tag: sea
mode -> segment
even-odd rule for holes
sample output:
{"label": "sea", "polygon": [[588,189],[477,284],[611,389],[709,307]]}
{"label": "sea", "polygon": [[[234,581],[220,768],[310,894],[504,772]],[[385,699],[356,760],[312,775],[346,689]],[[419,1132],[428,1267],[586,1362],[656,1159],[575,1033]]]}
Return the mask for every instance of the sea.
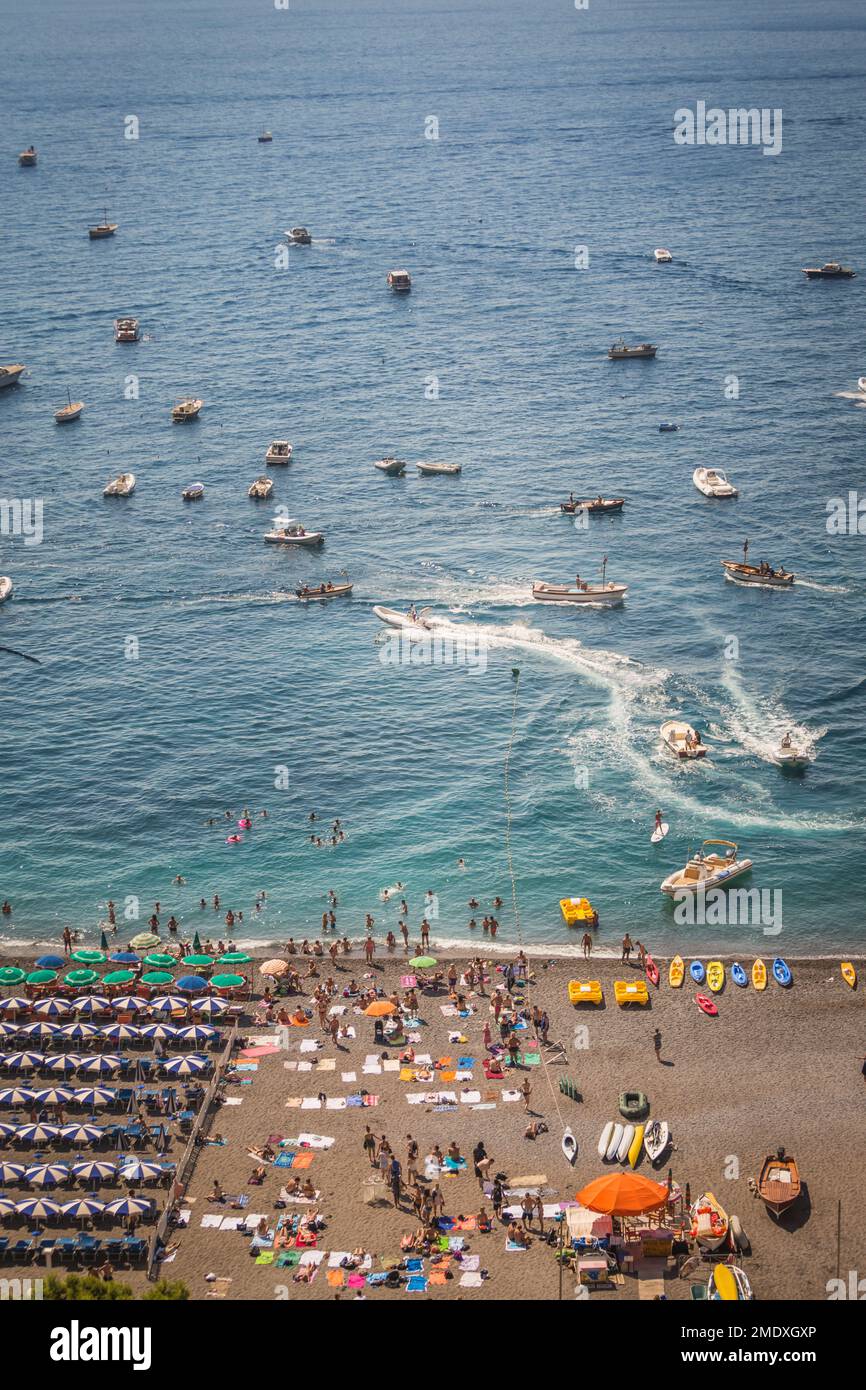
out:
{"label": "sea", "polygon": [[[6,948],[76,929],[93,945],[114,900],[122,939],[159,911],[216,940],[232,907],[237,945],[316,937],[332,889],[340,933],[395,930],[399,908],[381,890],[402,883],[414,940],[426,905],[435,945],[490,945],[480,926],[497,894],[500,949],[578,950],[558,901],[585,895],[599,911],[598,948],[614,951],[626,930],[657,952],[805,955],[864,949],[866,516],[864,349],[866,9],[856,0],[588,0],[159,0],[119,6],[111,0],[4,2],[1,361],[27,364],[21,384],[0,393],[0,569],[16,586],[0,613],[0,894],[14,910],[0,920]],[[683,922],[659,883],[707,839],[732,840],[753,861],[748,902]],[[700,104],[780,113],[781,145],[677,143],[677,113]],[[606,557],[606,577],[629,585],[622,608],[557,610],[531,601],[533,581],[596,580]],[[454,641],[411,650],[388,639],[372,608],[429,607]],[[791,590],[755,590],[726,581],[720,560],[739,559],[748,538],[751,554],[796,572]],[[689,720],[710,750],[702,761],[680,765],[658,739],[662,721]],[[294,444],[268,504],[247,499],[272,438]],[[623,513],[576,524],[559,507],[568,494],[625,496]],[[326,533],[318,552],[263,544],[275,515]],[[698,466],[724,468],[740,491],[735,501],[706,499],[691,481]],[[303,604],[294,590],[349,575],[351,598]],[[802,774],[783,773],[773,752],[787,730],[810,752]],[[655,360],[610,362],[605,353],[618,336],[659,345]],[[855,280],[808,281],[801,269],[836,258],[859,270]],[[117,346],[111,324],[120,313],[140,318],[142,341]],[[197,422],[173,425],[170,407],[186,395],[205,401]],[[137,476],[133,497],[104,500],[103,486],[123,470]],[[462,464],[458,477],[419,477],[416,459]],[[68,397],[86,403],[82,419],[61,429],[52,416]],[[386,454],[408,459],[407,476],[391,480],[372,466]],[[410,270],[411,294],[388,290],[393,268]],[[286,228],[308,226],[313,244],[287,247]],[[649,842],[657,809],[671,829],[661,845]],[[116,236],[87,239],[106,211]],[[16,153],[33,143],[39,165],[20,169]],[[191,481],[205,484],[202,502],[181,501]]]}

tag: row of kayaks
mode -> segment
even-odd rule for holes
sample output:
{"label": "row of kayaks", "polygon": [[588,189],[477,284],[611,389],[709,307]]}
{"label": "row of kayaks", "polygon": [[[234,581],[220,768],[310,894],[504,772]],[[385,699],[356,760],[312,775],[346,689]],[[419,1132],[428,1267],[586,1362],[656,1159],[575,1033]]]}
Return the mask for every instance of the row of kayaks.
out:
{"label": "row of kayaks", "polygon": [[667,1122],[656,1120],[644,1124],[610,1120],[605,1126],[599,1139],[597,1151],[602,1161],[628,1163],[632,1169],[636,1168],[643,1150],[652,1163],[658,1162],[670,1144],[670,1130]]}
{"label": "row of kayaks", "polygon": [[[726,972],[723,963],[717,960],[710,961],[706,967],[697,959],[689,964],[688,972],[694,983],[701,985],[705,983],[712,993],[718,993],[723,990],[726,980]],[[790,968],[782,958],[777,958],[772,962],[771,974],[776,983],[783,988],[790,986],[793,978]],[[669,983],[672,988],[682,987],[686,972],[684,959],[678,955],[671,961],[668,973]],[[760,958],[754,961],[751,970],[752,985],[759,992],[766,988],[769,976],[766,964]],[[731,978],[736,985],[742,988],[747,987],[750,977],[739,961],[731,964]],[[846,968],[853,971],[854,967],[848,962],[843,962],[843,977],[847,979]]]}

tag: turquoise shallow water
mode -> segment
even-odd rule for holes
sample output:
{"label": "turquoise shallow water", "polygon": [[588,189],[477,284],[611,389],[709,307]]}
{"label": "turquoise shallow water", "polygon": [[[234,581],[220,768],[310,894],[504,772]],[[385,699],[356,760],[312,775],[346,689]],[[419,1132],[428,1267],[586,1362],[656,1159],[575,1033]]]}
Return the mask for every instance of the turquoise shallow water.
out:
{"label": "turquoise shallow water", "polygon": [[[17,594],[0,612],[0,644],[40,657],[39,667],[0,651],[3,835],[0,890],[16,907],[6,935],[28,940],[68,923],[94,930],[109,898],[154,903],[216,933],[220,919],[195,907],[203,894],[245,911],[244,940],[313,932],[330,886],[340,894],[339,928],[357,933],[383,885],[406,881],[414,927],[428,887],[439,895],[438,939],[465,940],[468,896],[507,896],[503,770],[516,665],[521,671],[511,778],[514,856],[525,941],[562,943],[559,896],[585,892],[601,910],[604,945],[630,930],[657,951],[714,940],[736,950],[763,940],[753,927],[678,927],[657,885],[703,837],[733,837],[756,863],[749,886],[783,892],[783,954],[862,946],[864,537],[827,535],[826,501],[863,485],[863,411],[837,395],[863,374],[863,10],[853,3],[748,5],[610,3],[581,13],[559,3],[293,3],[288,13],[228,0],[124,8],[86,0],[75,8],[40,2],[43,41],[33,46],[30,12],[7,6],[6,154],[0,162],[5,277],[1,360],[27,362],[29,378],[0,397],[2,497],[44,497],[45,542],[0,539],[0,571],[13,575]],[[486,671],[382,664],[372,604],[427,603],[485,643]],[[697,101],[783,108],[784,150],[681,148],[672,142],[673,111]],[[271,437],[291,438],[296,461],[276,478],[276,500],[328,535],[320,555],[281,553],[260,542],[272,511],[245,498]],[[527,601],[531,580],[592,573],[604,554],[631,592],[621,611],[553,613]],[[745,539],[807,581],[780,595],[726,585],[718,563]],[[713,750],[703,765],[676,766],[656,737],[669,713],[692,718]],[[557,510],[568,490],[625,494],[626,512],[577,531]],[[370,464],[384,453],[462,461],[460,479],[381,479]],[[804,777],[782,777],[768,752],[787,727],[811,735],[817,759]],[[356,583],[352,601],[306,610],[292,589],[347,569]],[[742,490],[734,504],[710,503],[691,486],[694,467],[724,466]],[[205,818],[246,805],[271,812],[238,847]],[[662,345],[654,363],[608,364],[604,349],[620,333]],[[333,850],[308,846],[305,815],[341,816],[349,841]],[[807,284],[799,267],[837,255],[861,269],[854,282]],[[207,402],[198,424],[172,427],[168,407],[189,391]],[[147,337],[134,348],[113,345],[112,318],[135,312]],[[59,431],[51,417],[68,388],[88,405],[81,423]],[[274,264],[282,229],[306,222],[315,242]],[[100,490],[124,466],[138,475],[134,498],[111,505]],[[106,204],[121,230],[111,242],[89,244],[84,230]],[[397,264],[412,270],[412,295],[392,297],[384,277]],[[662,849],[647,843],[656,805],[672,826]],[[33,141],[41,153],[37,170],[18,170],[13,153]],[[179,490],[200,477],[206,500],[184,508]],[[128,114],[139,116],[140,140],[122,138]],[[656,245],[672,248],[673,266],[653,264]],[[504,940],[516,935],[510,909],[499,913]],[[423,138],[428,115],[439,117],[439,141]],[[270,906],[251,920],[259,889]]]}

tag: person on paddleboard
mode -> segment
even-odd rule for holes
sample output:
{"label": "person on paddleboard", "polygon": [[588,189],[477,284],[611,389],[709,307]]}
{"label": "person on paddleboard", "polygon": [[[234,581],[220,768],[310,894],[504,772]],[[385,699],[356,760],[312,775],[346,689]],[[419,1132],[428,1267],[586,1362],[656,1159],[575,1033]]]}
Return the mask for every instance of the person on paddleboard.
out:
{"label": "person on paddleboard", "polygon": [[663,826],[662,813],[660,809],[657,809],[655,816],[655,824],[654,829],[657,831],[661,831]]}

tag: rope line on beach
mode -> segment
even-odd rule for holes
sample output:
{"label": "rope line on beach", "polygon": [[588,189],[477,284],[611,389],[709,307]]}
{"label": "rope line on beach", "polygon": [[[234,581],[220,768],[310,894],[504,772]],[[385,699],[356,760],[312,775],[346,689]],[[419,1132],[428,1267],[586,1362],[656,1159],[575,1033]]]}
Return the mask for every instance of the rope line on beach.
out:
{"label": "rope line on beach", "polygon": [[[524,946],[518,901],[516,879],[513,863],[511,830],[512,824],[512,812],[509,777],[511,760],[516,733],[517,710],[520,680],[520,668],[512,668],[514,687],[510,733],[507,745],[504,769],[504,800],[506,817],[505,832],[505,846],[507,867],[510,880],[513,909],[520,950],[524,952]],[[553,1085],[542,1044],[539,1049],[542,1067],[561,1126],[565,1129],[565,1123],[558,1098],[558,1090]],[[526,994],[528,1002],[531,990],[529,965],[527,957],[526,980]]]}

